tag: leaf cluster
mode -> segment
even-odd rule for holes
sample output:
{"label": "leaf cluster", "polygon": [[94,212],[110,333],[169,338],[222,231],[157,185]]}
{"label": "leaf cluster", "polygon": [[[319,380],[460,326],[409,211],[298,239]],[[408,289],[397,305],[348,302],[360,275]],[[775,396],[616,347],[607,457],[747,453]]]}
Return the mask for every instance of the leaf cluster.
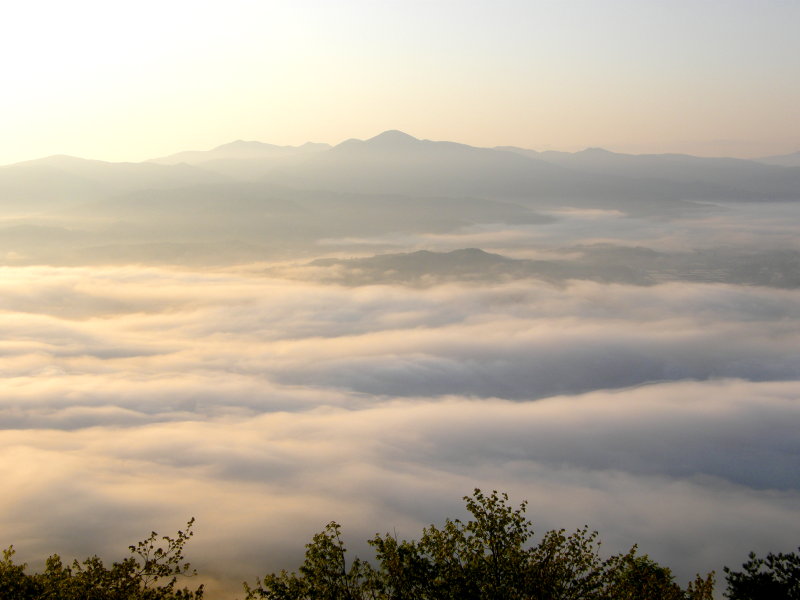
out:
{"label": "leaf cluster", "polygon": [[800,600],[800,553],[769,553],[763,558],[757,557],[755,553],[751,552],[741,571],[734,571],[727,567],[723,568],[728,586],[726,597],[732,600]]}
{"label": "leaf cluster", "polygon": [[[564,529],[547,531],[535,542],[532,524],[525,516],[526,503],[511,507],[506,493],[485,494],[476,488],[472,496],[464,497],[470,520],[447,519],[441,527],[425,527],[419,540],[400,540],[393,534],[376,535],[368,542],[375,550],[375,561],[368,562],[355,558],[349,562],[339,523],[331,522],[307,544],[304,562],[296,572],[271,573],[244,586],[247,600],[713,600],[714,573],[697,577],[684,588],[677,584],[671,571],[632,547],[628,552],[602,558],[598,534],[585,526],[569,534]],[[14,546],[2,551],[0,562],[0,600],[203,600],[203,585],[194,590],[178,586],[179,578],[196,574],[183,556],[184,546],[193,535],[194,518],[174,537],[155,534],[129,547],[130,556],[107,567],[97,555],[66,565],[57,554],[49,557],[42,573],[28,574],[24,563],[14,563]],[[725,567],[728,600],[800,600],[800,553],[769,553],[763,559],[751,553],[739,572]]]}
{"label": "leaf cluster", "polygon": [[377,553],[374,565],[355,558],[348,566],[339,524],[332,522],[307,545],[305,561],[297,573],[279,572],[257,580],[254,586],[244,585],[248,600],[638,600],[712,600],[713,574],[698,578],[684,589],[676,583],[670,570],[639,554],[635,546],[627,553],[604,559],[600,556],[598,534],[585,527],[569,534],[563,530],[548,531],[534,544],[532,524],[525,516],[526,502],[515,508],[509,504],[507,495],[494,491],[488,495],[476,488],[473,495],[464,498],[471,517],[467,522],[448,519],[441,528],[432,525],[424,529],[420,540],[400,540],[392,534],[377,535],[369,541]]}
{"label": "leaf cluster", "polygon": [[184,532],[179,530],[176,537],[165,536],[159,537],[155,531],[147,538],[128,548],[132,555],[107,567],[98,556],[92,556],[81,562],[75,560],[66,566],[58,554],[48,557],[44,570],[40,573],[26,574],[26,564],[17,564],[12,560],[15,553],[13,546],[3,551],[3,558],[0,562],[0,600],[200,600],[204,594],[202,584],[195,590],[177,587],[178,578],[195,574],[183,557],[183,548],[193,534],[191,529],[195,519],[190,519]]}

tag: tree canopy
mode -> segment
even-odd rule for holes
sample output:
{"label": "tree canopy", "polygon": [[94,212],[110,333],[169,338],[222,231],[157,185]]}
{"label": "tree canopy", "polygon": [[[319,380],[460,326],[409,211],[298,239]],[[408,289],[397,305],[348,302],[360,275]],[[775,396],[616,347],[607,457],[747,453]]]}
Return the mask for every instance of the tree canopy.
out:
{"label": "tree canopy", "polygon": [[626,553],[605,559],[600,556],[598,534],[585,527],[571,533],[561,530],[548,531],[534,544],[532,524],[525,516],[526,502],[514,509],[506,494],[495,491],[487,495],[477,488],[472,495],[464,498],[471,517],[467,522],[448,519],[440,529],[433,525],[424,529],[419,541],[399,540],[392,534],[377,535],[369,541],[376,553],[374,564],[355,558],[348,564],[339,524],[333,521],[307,545],[305,561],[296,574],[283,571],[266,575],[252,586],[245,585],[248,600],[638,600],[711,600],[715,574],[698,577],[684,588],[677,584],[670,570],[639,554],[635,546]]}
{"label": "tree canopy", "polygon": [[755,553],[750,553],[749,558],[743,565],[741,571],[734,571],[727,567],[723,568],[728,586],[726,596],[731,600],[800,600],[800,554],[793,553],[768,553],[765,558],[758,558]]}
{"label": "tree canopy", "polygon": [[3,557],[0,563],[0,600],[200,600],[203,596],[203,585],[193,590],[177,587],[178,577],[195,574],[189,563],[184,561],[183,552],[184,546],[193,534],[191,529],[195,519],[190,519],[184,531],[178,531],[176,537],[160,536],[155,532],[145,539],[129,547],[130,556],[119,562],[115,562],[109,567],[97,556],[90,557],[81,562],[75,560],[66,566],[59,555],[52,555],[47,559],[44,571],[34,574],[26,574],[26,565],[13,563],[14,550],[13,546],[3,551]]}
{"label": "tree canopy", "polygon": [[[475,491],[464,498],[470,517],[467,521],[448,519],[439,528],[434,525],[424,528],[418,540],[402,540],[391,534],[376,534],[369,542],[375,553],[374,560],[348,559],[339,523],[331,522],[306,545],[305,559],[296,572],[279,571],[243,585],[247,600],[713,600],[714,574],[698,575],[683,588],[668,567],[662,566],[633,546],[627,552],[606,557],[601,556],[598,534],[585,526],[570,533],[562,529],[547,531],[536,541],[531,521],[526,518],[526,501],[514,508],[505,493]],[[179,578],[196,574],[182,554],[192,534],[193,519],[174,537],[155,534],[129,547],[130,556],[107,567],[97,555],[65,565],[58,555],[49,556],[43,572],[28,574],[27,565],[14,562],[14,546],[3,551],[0,567],[0,600],[202,600],[204,592],[202,584],[195,589],[178,586]],[[800,600],[800,553],[769,553],[762,559],[751,553],[739,572],[725,566],[727,589],[725,596],[730,600]]]}

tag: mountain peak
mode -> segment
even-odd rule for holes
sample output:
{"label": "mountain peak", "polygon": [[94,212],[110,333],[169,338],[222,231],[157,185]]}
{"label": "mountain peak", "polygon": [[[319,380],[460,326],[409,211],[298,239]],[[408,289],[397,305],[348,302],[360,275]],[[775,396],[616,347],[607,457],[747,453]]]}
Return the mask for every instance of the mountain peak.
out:
{"label": "mountain peak", "polygon": [[580,152],[580,154],[601,155],[611,155],[615,153],[603,148],[597,147],[589,147]]}
{"label": "mountain peak", "polygon": [[368,143],[386,145],[397,145],[414,143],[419,141],[418,139],[399,130],[388,130],[365,141]]}
{"label": "mountain peak", "polygon": [[214,148],[213,151],[232,150],[253,150],[257,151],[267,149],[277,148],[277,146],[257,141],[236,140],[232,142],[220,145]]}
{"label": "mountain peak", "polygon": [[411,147],[422,143],[422,141],[399,130],[388,130],[371,138],[364,140],[353,138],[343,141],[333,149],[340,151],[371,152],[377,149],[384,151],[406,151]]}

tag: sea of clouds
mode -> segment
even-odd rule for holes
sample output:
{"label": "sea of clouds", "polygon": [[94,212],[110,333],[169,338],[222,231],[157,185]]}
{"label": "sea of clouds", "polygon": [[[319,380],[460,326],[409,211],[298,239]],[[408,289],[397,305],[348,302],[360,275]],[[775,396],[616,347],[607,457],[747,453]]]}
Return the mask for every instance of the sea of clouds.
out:
{"label": "sea of clouds", "polygon": [[0,479],[0,543],[13,545],[35,569],[50,552],[78,558],[96,552],[109,559],[123,558],[126,546],[151,532],[173,533],[194,515],[197,533],[186,553],[217,594],[237,594],[239,583],[279,568],[297,568],[306,542],[331,519],[342,523],[351,554],[370,555],[364,541],[378,531],[416,538],[425,525],[464,515],[462,496],[476,488],[506,490],[515,504],[525,499],[536,531],[587,524],[600,532],[605,553],[625,551],[633,544],[674,569],[682,584],[699,572],[742,564],[748,551],[789,551],[797,546],[796,516],[800,508],[800,403],[800,290],[675,281],[647,287],[580,281],[552,284],[530,279],[485,285],[450,283],[420,287],[396,285],[350,286],[276,278],[257,266],[211,270],[185,268],[9,266],[0,268]]}

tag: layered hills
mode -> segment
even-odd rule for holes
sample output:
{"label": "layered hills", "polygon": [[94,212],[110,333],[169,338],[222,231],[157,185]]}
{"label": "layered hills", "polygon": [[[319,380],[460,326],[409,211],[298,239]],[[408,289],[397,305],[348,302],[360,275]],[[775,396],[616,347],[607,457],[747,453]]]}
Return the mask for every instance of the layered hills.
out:
{"label": "layered hills", "polygon": [[[791,165],[791,156],[760,161],[675,155],[626,155],[595,148],[574,153],[540,152],[512,147],[481,148],[453,142],[420,139],[392,129],[367,140],[349,139],[335,146],[313,143],[290,147],[240,140],[205,151],[188,151],[139,163],[113,163],[59,155],[0,167],[0,255],[12,263],[161,262],[229,264],[244,261],[319,257],[328,253],[379,253],[398,248],[451,250],[474,245],[490,250],[501,248],[480,238],[500,229],[508,235],[550,237],[570,220],[569,211],[590,211],[649,223],[715,214],[728,204],[750,206],[755,202],[793,203],[800,200],[800,167],[778,165],[782,160]],[[460,243],[440,243],[447,236],[479,236]]]}

